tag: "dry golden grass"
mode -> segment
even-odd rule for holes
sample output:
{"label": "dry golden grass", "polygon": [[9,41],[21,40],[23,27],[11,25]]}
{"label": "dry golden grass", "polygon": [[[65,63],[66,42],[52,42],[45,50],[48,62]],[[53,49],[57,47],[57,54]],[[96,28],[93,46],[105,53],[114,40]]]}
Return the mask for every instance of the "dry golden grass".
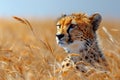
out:
{"label": "dry golden grass", "polygon": [[108,61],[110,69],[110,71],[109,75],[107,75],[103,73],[95,73],[90,76],[87,79],[83,76],[78,76],[74,71],[70,71],[66,74],[61,74],[60,72],[56,72],[56,70],[60,68],[60,64],[61,62],[67,54],[65,53],[63,49],[59,47],[56,43],[55,38],[56,29],[55,24],[55,20],[53,19],[47,19],[41,20],[33,19],[29,21],[25,20],[27,19],[23,19],[21,20],[20,18],[14,17],[15,18],[22,22],[22,23],[19,22],[13,19],[0,19],[0,80],[120,80],[120,34],[119,36],[120,30],[120,23],[116,21],[103,21],[100,28],[98,32],[100,39],[101,47],[103,50]]}

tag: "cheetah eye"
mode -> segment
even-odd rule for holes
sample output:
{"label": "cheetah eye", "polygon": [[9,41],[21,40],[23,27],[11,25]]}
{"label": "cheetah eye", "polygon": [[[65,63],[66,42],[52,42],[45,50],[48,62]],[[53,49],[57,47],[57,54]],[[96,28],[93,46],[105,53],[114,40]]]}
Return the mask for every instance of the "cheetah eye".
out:
{"label": "cheetah eye", "polygon": [[72,24],[68,27],[70,28],[74,28],[74,24]]}
{"label": "cheetah eye", "polygon": [[68,32],[72,29],[76,27],[78,25],[74,24],[70,24],[70,25],[67,31]]}
{"label": "cheetah eye", "polygon": [[55,26],[57,26],[57,29],[61,28],[61,25],[60,24]]}
{"label": "cheetah eye", "polygon": [[68,27],[70,28],[74,28],[78,25],[76,24],[72,24]]}

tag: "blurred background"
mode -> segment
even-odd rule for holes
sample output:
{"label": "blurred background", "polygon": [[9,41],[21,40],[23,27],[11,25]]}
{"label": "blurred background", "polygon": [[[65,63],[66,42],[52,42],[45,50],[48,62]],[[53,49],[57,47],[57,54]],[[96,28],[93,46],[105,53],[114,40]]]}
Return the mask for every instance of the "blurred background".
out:
{"label": "blurred background", "polygon": [[0,17],[5,17],[17,15],[18,16],[30,16],[39,17],[37,16],[42,17],[52,17],[50,16],[55,17],[61,15],[63,13],[70,14],[68,13],[79,12],[84,12],[90,15],[91,14],[97,12],[101,13],[104,16],[102,17],[107,17],[120,18],[120,9],[119,11],[120,5],[119,6],[120,0],[114,0],[116,1],[110,0],[91,0],[93,1],[81,0],[70,1],[64,0],[11,0],[13,1],[7,0],[1,0],[0,3]]}
{"label": "blurred background", "polygon": [[[106,76],[103,74],[97,74],[97,73],[91,76],[89,80],[120,80],[120,26],[120,0],[69,0],[17,0],[1,0],[0,3],[0,80],[80,80],[79,76],[71,72],[64,76],[58,72],[59,73],[55,73],[56,69],[59,69],[62,61],[66,57],[67,53],[60,47],[56,44],[55,36],[56,32],[56,19],[62,14],[66,13],[67,14],[83,12],[81,13],[87,13],[88,15],[92,15],[93,13],[98,12],[102,15],[102,21],[98,31],[97,31],[99,35],[99,40],[100,46],[104,53],[107,59],[110,69],[110,76]],[[16,16],[22,19],[20,20],[22,21],[17,21],[11,17]],[[26,21],[27,19],[29,23],[30,23],[33,29],[32,30]],[[82,78],[81,78],[81,80],[87,80]]]}

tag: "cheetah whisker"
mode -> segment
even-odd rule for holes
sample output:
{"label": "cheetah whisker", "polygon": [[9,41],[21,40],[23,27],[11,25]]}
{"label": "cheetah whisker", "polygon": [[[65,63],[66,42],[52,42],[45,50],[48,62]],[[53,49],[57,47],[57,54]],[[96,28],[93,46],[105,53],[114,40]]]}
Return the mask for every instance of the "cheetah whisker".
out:
{"label": "cheetah whisker", "polygon": [[84,62],[85,61],[80,61],[75,64],[77,65],[82,64],[86,66],[90,65],[89,64]]}
{"label": "cheetah whisker", "polygon": [[68,55],[70,56],[80,56],[80,54],[72,53],[70,54]]}

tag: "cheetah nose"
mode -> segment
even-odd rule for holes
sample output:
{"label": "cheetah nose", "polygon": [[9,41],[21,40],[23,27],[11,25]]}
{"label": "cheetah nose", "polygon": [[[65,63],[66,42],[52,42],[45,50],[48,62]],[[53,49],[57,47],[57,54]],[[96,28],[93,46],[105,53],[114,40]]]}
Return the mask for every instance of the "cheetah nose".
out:
{"label": "cheetah nose", "polygon": [[55,36],[59,37],[57,38],[60,39],[65,36],[63,35],[65,34],[59,34]]}

